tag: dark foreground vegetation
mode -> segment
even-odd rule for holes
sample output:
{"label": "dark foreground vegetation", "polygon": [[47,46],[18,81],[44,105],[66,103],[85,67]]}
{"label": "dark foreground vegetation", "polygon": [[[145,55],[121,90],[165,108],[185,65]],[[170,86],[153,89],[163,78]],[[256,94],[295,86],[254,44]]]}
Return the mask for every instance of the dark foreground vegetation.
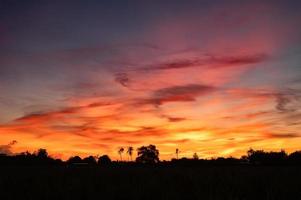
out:
{"label": "dark foreground vegetation", "polygon": [[141,166],[135,166],[131,167],[125,166],[98,167],[94,166],[41,166],[13,167],[0,167],[0,199],[20,199],[24,200],[35,199],[39,200],[56,199],[126,199],[138,200],[145,199],[200,199],[217,200],[224,199],[233,200],[237,199],[246,200],[258,200],[262,199],[269,200],[296,200],[301,199],[301,176],[300,167],[294,166],[242,166],[238,165],[234,166],[225,165],[221,166],[208,166],[191,167],[169,166],[157,166],[153,167]]}
{"label": "dark foreground vegetation", "polygon": [[44,200],[51,199],[129,199],[133,200],[154,199],[199,199],[218,200],[222,199],[237,200],[284,200],[291,199],[296,200],[301,199],[301,152],[296,152],[288,155],[285,151],[278,152],[248,151],[246,155],[239,159],[231,158],[220,158],[207,160],[199,159],[196,156],[192,159],[183,158],[160,162],[158,158],[160,152],[154,147],[147,146],[140,152],[135,162],[112,162],[108,156],[102,156],[96,159],[92,156],[87,158],[73,157],[65,162],[48,157],[47,151],[42,149],[33,154],[27,153],[12,156],[0,155],[0,199]]}

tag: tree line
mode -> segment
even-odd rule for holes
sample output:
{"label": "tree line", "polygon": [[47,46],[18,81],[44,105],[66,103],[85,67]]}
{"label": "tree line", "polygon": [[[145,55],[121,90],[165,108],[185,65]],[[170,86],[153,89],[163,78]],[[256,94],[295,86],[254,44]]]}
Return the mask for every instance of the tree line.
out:
{"label": "tree line", "polygon": [[[8,155],[4,153],[0,154],[0,165],[70,165],[74,166],[87,165],[99,165],[103,166],[114,165],[127,165],[140,164],[163,165],[188,165],[192,166],[194,165],[217,164],[261,165],[284,165],[288,164],[293,165],[301,165],[301,151],[296,151],[289,154],[283,150],[279,151],[269,151],[249,149],[247,153],[240,158],[226,157],[228,158],[222,157],[207,159],[200,159],[197,153],[194,153],[190,159],[185,157],[179,158],[179,151],[178,147],[175,151],[176,158],[174,158],[170,161],[160,161],[159,156],[159,151],[154,144],[137,148],[137,157],[134,162],[132,156],[133,156],[134,148],[130,146],[126,148],[120,147],[117,152],[120,157],[120,161],[112,161],[108,155],[103,155],[98,157],[94,156],[89,156],[82,158],[78,156],[73,156],[65,161],[53,158],[49,155],[46,149],[40,149],[32,153],[28,152],[24,152],[12,155]],[[123,153],[127,153],[129,157],[128,161],[123,161]]]}

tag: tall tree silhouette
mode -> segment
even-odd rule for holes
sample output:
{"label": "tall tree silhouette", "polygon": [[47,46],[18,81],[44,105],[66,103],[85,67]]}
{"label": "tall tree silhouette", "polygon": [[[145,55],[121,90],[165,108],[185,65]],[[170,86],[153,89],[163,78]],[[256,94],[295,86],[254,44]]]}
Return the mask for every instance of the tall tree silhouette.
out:
{"label": "tall tree silhouette", "polygon": [[42,148],[38,150],[36,154],[36,156],[40,159],[44,159],[48,157],[48,154],[46,149],[42,149]]}
{"label": "tall tree silhouette", "polygon": [[130,145],[127,149],[127,153],[130,157],[132,162],[132,156],[134,148],[131,146]]}
{"label": "tall tree silhouette", "polygon": [[196,160],[200,159],[199,158],[199,157],[197,153],[194,153],[193,155],[193,159]]}
{"label": "tall tree silhouette", "polygon": [[124,149],[125,148],[121,147],[118,149],[118,153],[120,156],[121,162],[122,160],[122,155],[124,151]]}
{"label": "tall tree silhouette", "polygon": [[178,160],[179,151],[178,147],[177,149],[176,147],[176,156]]}
{"label": "tall tree silhouette", "polygon": [[142,163],[151,164],[158,163],[159,161],[159,150],[157,150],[155,145],[151,145],[147,146],[143,146],[137,149],[138,153],[138,157],[136,159],[137,162]]}

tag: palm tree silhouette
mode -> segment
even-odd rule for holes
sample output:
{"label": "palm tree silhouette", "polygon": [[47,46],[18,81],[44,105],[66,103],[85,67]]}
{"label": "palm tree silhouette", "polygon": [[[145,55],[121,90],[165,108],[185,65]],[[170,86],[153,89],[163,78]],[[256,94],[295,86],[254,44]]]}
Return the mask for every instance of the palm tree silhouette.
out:
{"label": "palm tree silhouette", "polygon": [[176,148],[176,156],[178,160],[179,149],[177,148]]}
{"label": "palm tree silhouette", "polygon": [[132,162],[132,156],[134,148],[131,146],[130,145],[127,149],[127,153],[130,157]]}
{"label": "palm tree silhouette", "polygon": [[124,148],[122,147],[121,146],[118,150],[118,154],[120,155],[121,162],[122,160],[122,153],[124,152]]}

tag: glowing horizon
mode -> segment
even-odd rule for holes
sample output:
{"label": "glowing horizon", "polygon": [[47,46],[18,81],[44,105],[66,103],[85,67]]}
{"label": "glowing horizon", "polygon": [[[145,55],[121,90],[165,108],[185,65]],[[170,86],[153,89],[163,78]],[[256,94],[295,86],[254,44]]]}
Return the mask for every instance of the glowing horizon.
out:
{"label": "glowing horizon", "polygon": [[[301,4],[294,1],[277,2],[259,1],[247,1],[243,3],[216,1],[184,3],[180,1],[157,3],[135,2],[128,4],[86,2],[82,1],[71,5],[67,3],[38,4],[30,3],[7,3],[3,5],[0,23],[0,133],[0,151],[10,151],[14,153],[46,148],[52,156],[65,159],[73,155],[85,156],[106,154],[114,159],[118,159],[118,147],[133,146],[135,149],[143,145],[155,144],[160,151],[160,160],[175,158],[176,147],[181,151],[179,157],[191,157],[195,151],[201,157],[233,156],[238,157],[244,154],[249,148],[269,150],[285,149],[288,153],[301,148],[301,69],[300,65],[301,41]],[[15,139],[17,144],[9,145]]]}

